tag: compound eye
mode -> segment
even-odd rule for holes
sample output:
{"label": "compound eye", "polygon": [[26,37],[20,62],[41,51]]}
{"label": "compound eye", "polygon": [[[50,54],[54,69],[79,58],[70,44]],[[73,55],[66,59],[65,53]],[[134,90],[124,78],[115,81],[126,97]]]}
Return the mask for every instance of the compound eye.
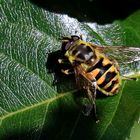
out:
{"label": "compound eye", "polygon": [[68,42],[65,47],[65,50],[68,50],[70,47],[72,43],[73,42]]}
{"label": "compound eye", "polygon": [[80,39],[80,37],[76,35],[74,35],[70,37],[73,39],[71,40],[75,41]]}
{"label": "compound eye", "polygon": [[68,50],[72,43],[68,41],[67,42],[63,42],[62,45],[62,51],[66,52]]}

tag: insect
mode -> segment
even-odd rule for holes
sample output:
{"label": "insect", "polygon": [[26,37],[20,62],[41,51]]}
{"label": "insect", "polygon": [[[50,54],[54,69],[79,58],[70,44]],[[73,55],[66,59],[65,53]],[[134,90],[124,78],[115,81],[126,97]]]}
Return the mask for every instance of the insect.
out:
{"label": "insect", "polygon": [[[126,79],[131,80],[136,78],[130,78],[122,76],[121,77],[119,62],[120,62],[119,57],[120,55],[124,55],[124,60],[123,65],[126,65],[126,63],[131,63],[135,61],[136,60],[140,60],[140,48],[136,48],[119,46],[113,46],[115,47],[107,46],[100,46],[89,42],[83,41],[82,36],[73,35],[70,37],[63,37],[62,40],[62,50],[64,53],[65,59],[58,59],[59,64],[60,63],[70,63],[72,67],[72,69],[68,69],[64,70],[62,68],[62,72],[68,75],[74,73],[78,89],[83,90],[84,90],[90,102],[90,106],[88,106],[88,111],[87,109],[86,115],[89,115],[92,109],[94,108],[95,116],[96,118],[96,106],[95,102],[96,96],[96,91],[98,90],[102,93],[107,96],[112,96],[118,93],[119,90],[121,86],[122,80],[122,79]],[[115,55],[112,54],[114,53]]]}

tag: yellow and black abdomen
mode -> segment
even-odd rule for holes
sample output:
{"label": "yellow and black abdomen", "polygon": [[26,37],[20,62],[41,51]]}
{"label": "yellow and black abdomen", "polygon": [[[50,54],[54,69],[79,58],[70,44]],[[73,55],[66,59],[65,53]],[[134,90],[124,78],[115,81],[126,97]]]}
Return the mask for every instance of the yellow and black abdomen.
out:
{"label": "yellow and black abdomen", "polygon": [[119,89],[120,85],[120,76],[119,72],[113,63],[109,59],[105,57],[100,57],[102,58],[98,59],[96,63],[88,68],[87,71],[88,74],[89,72],[92,77],[90,78],[95,78],[96,80],[97,85],[97,89],[103,93],[103,94],[108,95],[113,95],[117,93]]}

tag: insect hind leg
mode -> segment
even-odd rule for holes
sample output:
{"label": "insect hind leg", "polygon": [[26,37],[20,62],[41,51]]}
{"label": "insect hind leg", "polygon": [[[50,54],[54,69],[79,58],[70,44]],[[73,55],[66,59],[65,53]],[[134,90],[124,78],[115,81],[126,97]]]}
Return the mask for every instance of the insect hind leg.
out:
{"label": "insect hind leg", "polygon": [[122,78],[121,76],[122,80],[135,80],[136,82],[137,78],[133,77],[122,76]]}

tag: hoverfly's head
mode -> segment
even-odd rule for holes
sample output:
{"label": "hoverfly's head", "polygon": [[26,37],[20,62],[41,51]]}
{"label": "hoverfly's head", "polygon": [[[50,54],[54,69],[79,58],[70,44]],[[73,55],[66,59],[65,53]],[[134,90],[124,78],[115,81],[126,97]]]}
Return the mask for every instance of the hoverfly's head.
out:
{"label": "hoverfly's head", "polygon": [[70,37],[62,37],[62,45],[61,49],[64,53],[65,52],[68,50],[69,50],[70,46],[76,41],[78,40],[82,40],[82,36],[73,35]]}

